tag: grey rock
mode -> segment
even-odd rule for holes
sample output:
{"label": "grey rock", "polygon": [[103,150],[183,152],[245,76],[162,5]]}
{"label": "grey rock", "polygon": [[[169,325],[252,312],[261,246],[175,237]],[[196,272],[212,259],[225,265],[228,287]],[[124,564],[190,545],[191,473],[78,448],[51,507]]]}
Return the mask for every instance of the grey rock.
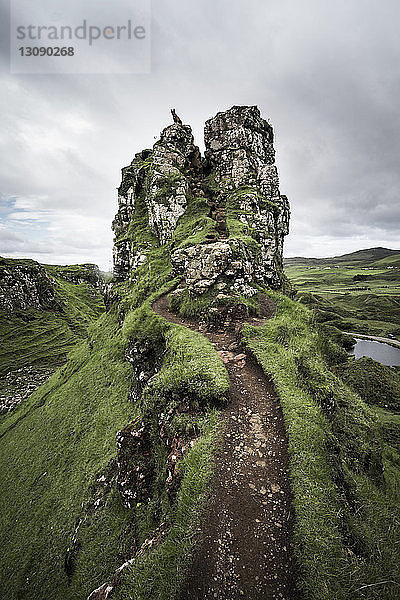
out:
{"label": "grey rock", "polygon": [[198,293],[202,293],[212,285],[220,274],[224,272],[231,263],[232,255],[232,250],[230,244],[226,242],[216,242],[214,243],[196,246],[190,246],[176,251],[171,255],[172,263],[176,272],[185,276],[186,282],[189,289],[194,290]]}
{"label": "grey rock", "polygon": [[235,106],[228,110],[220,113],[205,123],[205,159],[201,157],[189,126],[175,123],[165,129],[151,151],[146,150],[136,156],[131,165],[123,170],[123,177],[119,192],[119,208],[113,227],[116,237],[114,252],[114,271],[117,279],[134,278],[134,271],[145,262],[147,249],[126,236],[136,203],[140,201],[146,206],[148,215],[147,225],[162,246],[169,244],[180,218],[186,211],[190,194],[203,195],[205,189],[210,209],[210,216],[215,220],[215,229],[202,244],[172,250],[171,256],[174,274],[181,275],[191,295],[201,295],[215,284],[229,293],[251,296],[257,293],[257,286],[280,288],[284,280],[282,260],[283,241],[288,232],[290,211],[287,197],[280,194],[278,173],[275,164],[274,138],[272,126],[262,118],[257,106]]}
{"label": "grey rock", "polygon": [[0,308],[9,312],[13,312],[17,310],[25,310],[29,308],[33,308],[41,310],[46,309],[55,309],[59,308],[55,292],[55,282],[53,278],[48,275],[44,267],[38,263],[32,260],[26,260],[23,264],[15,261],[14,265],[11,261],[0,262]]}
{"label": "grey rock", "polygon": [[149,212],[149,226],[157,236],[161,244],[165,244],[171,239],[179,217],[185,212],[190,185],[190,171],[195,172],[200,165],[200,154],[198,148],[194,145],[192,132],[189,126],[175,123],[162,131],[160,140],[153,147],[153,164],[146,201]]}

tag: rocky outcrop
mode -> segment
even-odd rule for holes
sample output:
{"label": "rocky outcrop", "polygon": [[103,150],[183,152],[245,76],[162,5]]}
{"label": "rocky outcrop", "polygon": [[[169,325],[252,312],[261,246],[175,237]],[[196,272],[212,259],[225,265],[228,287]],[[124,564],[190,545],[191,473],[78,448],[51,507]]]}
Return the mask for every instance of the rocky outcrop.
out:
{"label": "rocky outcrop", "polygon": [[[158,244],[169,248],[175,276],[181,275],[191,295],[200,295],[216,284],[221,284],[234,294],[253,296],[260,287],[281,288],[283,281],[282,254],[284,236],[288,233],[289,217],[289,205],[286,197],[280,194],[278,173],[275,164],[274,137],[271,125],[263,119],[256,106],[234,106],[228,111],[219,113],[205,124],[205,158],[201,158],[198,148],[194,144],[190,126],[175,123],[164,130],[152,149],[136,155],[130,166],[124,169],[119,194],[119,208],[113,227],[116,237],[114,252],[114,272],[117,279],[125,279],[147,261],[146,254],[151,246],[148,237],[138,235],[139,228],[146,229],[156,238]],[[193,198],[206,196],[214,226],[203,242],[181,248],[174,245],[173,238],[178,222],[185,217]]]}
{"label": "rocky outcrop", "polygon": [[117,433],[117,486],[124,506],[129,509],[140,503],[148,503],[152,496],[156,470],[155,465],[154,439],[159,440],[164,447],[167,456],[165,464],[165,488],[171,502],[174,501],[180,485],[182,475],[178,469],[178,463],[194,444],[199,435],[197,420],[200,413],[199,409],[194,407],[189,400],[184,400],[160,413],[156,427],[153,421],[154,414],[144,415],[142,419],[136,418],[122,430]]}
{"label": "rocky outcrop", "polygon": [[170,525],[163,522],[153,533],[152,537],[146,539],[137,552],[134,557],[124,562],[115,572],[111,580],[111,581],[106,582],[96,589],[88,596],[87,600],[106,600],[112,596],[115,589],[117,588],[121,575],[125,569],[133,565],[137,558],[145,555],[156,549],[164,540],[170,531]]}
{"label": "rocky outcrop", "polygon": [[151,379],[158,371],[162,363],[163,357],[163,352],[164,348],[158,348],[157,352],[149,340],[144,340],[140,342],[130,341],[125,353],[125,357],[132,367],[133,372],[131,388],[129,394],[129,400],[134,404],[139,400],[145,386],[149,383]]}
{"label": "rocky outcrop", "polygon": [[79,339],[86,336],[89,323],[100,315],[104,306],[101,295],[104,283],[97,265],[90,264],[65,266],[51,265],[43,265],[33,260],[0,258],[0,323],[1,329],[0,352],[3,358],[0,368],[0,414],[14,410],[20,402],[26,399],[39,387],[45,383],[50,376],[65,360],[66,354]]}
{"label": "rocky outcrop", "polygon": [[289,217],[289,205],[286,197],[280,195],[278,174],[275,164],[275,153],[273,145],[273,131],[271,125],[262,118],[257,107],[235,106],[206,122],[205,133],[206,158],[212,175],[216,206],[225,206],[229,243],[232,249],[232,259],[227,268],[221,265],[219,275],[225,275],[245,295],[252,295],[252,282],[262,286],[280,287],[283,278],[282,257],[284,236],[288,233]]}
{"label": "rocky outcrop", "polygon": [[56,309],[58,306],[55,294],[54,280],[48,274],[43,266],[32,260],[16,261],[0,258],[0,309],[10,312],[14,312],[17,310],[25,310],[29,308],[44,309]]}
{"label": "rocky outcrop", "polygon": [[86,283],[90,285],[94,292],[98,291],[103,292],[104,281],[96,264],[86,264],[71,266],[62,266],[44,265],[28,259],[8,259],[0,257],[0,309],[10,312],[14,312],[18,310],[26,310],[32,308],[40,310],[60,310],[60,304],[56,297],[56,290],[57,282],[55,278],[59,277],[75,285]]}
{"label": "rocky outcrop", "polygon": [[131,269],[135,269],[146,261],[146,253],[150,247],[148,241],[127,235],[135,209],[140,213],[138,221],[144,217],[145,223],[160,245],[167,244],[171,239],[178,220],[185,212],[190,194],[198,192],[198,181],[201,170],[201,158],[199,150],[194,144],[192,132],[189,126],[176,123],[164,129],[159,140],[155,143],[152,150],[145,150],[137,154],[130,165],[122,169],[122,182],[118,191],[118,211],[112,226],[116,239],[114,250],[114,274],[117,279],[125,279]]}
{"label": "rocky outcrop", "polygon": [[6,375],[0,377],[0,414],[12,411],[19,403],[27,398],[51,376],[57,368],[56,366],[46,367],[32,366],[22,367],[18,369],[9,371]]}
{"label": "rocky outcrop", "polygon": [[[152,150],[145,150],[135,155],[130,165],[122,169],[122,181],[118,191],[118,211],[112,225],[116,240],[113,251],[114,265],[114,276],[118,279],[122,279],[126,278],[129,272],[130,268],[136,268],[136,266],[146,259],[146,255],[141,253],[141,248],[137,248],[136,256],[132,249],[132,245],[131,241],[127,236],[128,230],[135,208],[135,199],[142,197],[145,193],[148,171],[151,165]],[[147,249],[146,244],[142,249],[143,253]]]}
{"label": "rocky outcrop", "polygon": [[137,418],[130,424],[121,431],[117,432],[117,457],[118,477],[117,481],[119,490],[123,504],[126,508],[132,508],[136,503],[149,501],[151,497],[151,489],[154,471],[153,464],[153,452],[149,428],[147,427],[146,423]]}
{"label": "rocky outcrop", "polygon": [[197,174],[201,165],[200,153],[198,148],[194,145],[192,132],[190,126],[174,123],[162,132],[160,140],[154,145],[148,191],[146,199],[149,215],[149,225],[161,244],[165,244],[171,239],[179,218],[185,212],[191,187],[191,181]]}
{"label": "rocky outcrop", "polygon": [[214,283],[215,283],[220,273],[226,271],[232,264],[232,259],[233,253],[230,245],[227,241],[221,242],[220,241],[200,246],[191,246],[177,250],[172,255],[172,261],[176,272],[184,273],[187,286],[196,293],[201,294]]}

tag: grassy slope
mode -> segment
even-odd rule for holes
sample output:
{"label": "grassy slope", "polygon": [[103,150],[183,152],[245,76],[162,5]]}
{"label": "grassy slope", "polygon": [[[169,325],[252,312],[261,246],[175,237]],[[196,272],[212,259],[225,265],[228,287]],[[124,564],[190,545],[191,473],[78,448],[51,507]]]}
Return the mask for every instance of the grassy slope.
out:
{"label": "grassy slope", "polygon": [[[92,351],[87,342],[81,342],[71,353],[67,365],[58,371],[22,405],[2,423],[1,463],[2,483],[1,513],[3,521],[1,533],[1,542],[4,554],[2,562],[2,580],[8,582],[8,598],[77,598],[82,594],[82,580],[90,588],[109,563],[115,541],[108,530],[114,528],[124,517],[120,506],[111,494],[108,514],[101,524],[96,522],[91,526],[102,535],[93,536],[91,547],[84,546],[85,566],[81,575],[81,585],[68,588],[64,568],[65,552],[70,545],[76,521],[82,514],[81,503],[88,499],[90,485],[115,454],[115,433],[132,417],[133,409],[126,401],[130,382],[130,366],[124,359],[124,345],[117,331],[116,320],[104,315],[91,331]],[[110,540],[105,564],[102,560],[104,539]]]}
{"label": "grassy slope", "polygon": [[[110,577],[163,520],[172,526],[168,537],[156,552],[148,558],[142,556],[125,575],[128,587],[134,586],[137,598],[157,597],[170,598],[179,582],[177,570],[182,576],[191,544],[191,536],[211,471],[211,455],[218,431],[214,405],[220,402],[229,385],[227,373],[211,344],[200,335],[166,322],[151,311],[148,301],[149,295],[157,289],[159,294],[170,277],[168,250],[158,247],[154,239],[146,233],[150,261],[139,268],[133,283],[124,283],[113,290],[119,300],[117,312],[104,315],[88,329],[90,342],[82,342],[71,352],[67,365],[59,371],[1,424],[2,435],[0,465],[5,492],[0,500],[2,517],[1,538],[3,553],[1,580],[7,583],[7,600],[27,598],[67,600],[84,597]],[[129,510],[123,508],[115,484],[116,432],[128,424],[136,414],[157,414],[163,406],[165,411],[186,396],[197,406],[196,426],[202,435],[197,444],[189,451],[181,465],[183,479],[177,502],[171,506],[164,490],[166,449],[160,441],[154,440],[157,473],[152,502]],[[127,401],[132,380],[131,368],[125,358],[127,343],[147,339],[156,351],[165,353],[163,366],[138,406]],[[201,199],[188,214],[190,226],[182,219],[173,243],[179,246],[208,209]],[[75,570],[70,583],[65,572],[64,561],[69,554],[73,554]],[[137,203],[135,236],[147,216],[141,204]],[[104,473],[110,473],[111,483],[104,491],[99,490],[98,477]],[[74,541],[74,528],[81,518],[83,522]],[[101,498],[100,506],[93,511],[93,500]],[[174,424],[177,432],[184,425],[178,422]]]}
{"label": "grassy slope", "polygon": [[[246,342],[272,377],[281,400],[288,432],[292,479],[296,517],[296,552],[301,571],[301,581],[305,598],[314,600],[372,598],[396,599],[399,588],[392,582],[399,577],[395,548],[400,542],[399,530],[400,472],[399,456],[394,446],[388,443],[388,426],[380,411],[369,408],[358,395],[345,386],[327,367],[327,362],[336,362],[341,359],[337,347],[323,336],[313,324],[312,313],[303,306],[279,295],[271,295],[277,303],[277,314],[260,331],[247,325],[244,334]],[[333,399],[338,410],[331,412],[322,407]],[[385,470],[383,477],[380,473],[380,446]]]}
{"label": "grassy slope", "polygon": [[[166,541],[156,554],[161,561],[173,562],[183,570],[182,558],[190,545],[190,538],[178,540],[182,531],[194,526],[194,518],[210,472],[210,451],[217,431],[215,413],[207,404],[221,397],[229,385],[227,374],[214,349],[203,337],[183,328],[172,326],[155,316],[147,304],[128,315],[122,334],[113,315],[105,315],[90,329],[91,351],[87,342],[82,342],[72,352],[66,367],[60,370],[3,423],[0,436],[3,432],[0,470],[6,492],[1,499],[3,547],[5,551],[2,580],[9,580],[7,598],[82,598],[109,577],[125,558],[131,556],[136,543],[142,543],[160,521],[160,505],[163,519],[172,519],[173,515],[161,487],[155,490],[154,500],[150,505],[130,510],[123,509],[113,483],[101,506],[80,529],[79,538],[81,546],[76,563],[76,570],[69,587],[64,569],[64,561],[68,547],[72,548],[75,523],[83,514],[81,503],[89,500],[96,480],[116,454],[115,434],[141,410],[127,401],[131,380],[131,368],[123,357],[128,338],[138,339],[149,329],[155,346],[167,345],[164,365],[147,394],[143,410],[152,410],[153,402],[166,404],[185,395],[196,399],[203,408],[197,424],[204,436],[186,457],[182,469],[185,475],[177,506],[173,508],[175,525]],[[155,555],[148,564],[142,559],[134,567],[136,588],[143,587],[138,597],[146,598],[151,581],[163,598],[177,583],[177,577],[166,578],[167,572],[159,569],[149,581],[147,576],[157,560]],[[159,446],[159,461],[165,460],[165,450]],[[11,464],[8,457],[12,454],[14,459]],[[16,570],[19,578],[11,577]],[[131,539],[134,531],[135,545]]]}
{"label": "grassy slope", "polygon": [[[56,297],[60,307],[59,311],[30,309],[11,313],[0,311],[0,376],[11,369],[33,364],[57,365],[64,361],[66,355],[79,340],[86,336],[88,325],[99,317],[104,309],[104,304],[100,293],[87,283],[74,284],[62,279],[62,268],[51,267],[51,276],[55,279]],[[85,269],[76,265],[75,269],[85,275]]]}

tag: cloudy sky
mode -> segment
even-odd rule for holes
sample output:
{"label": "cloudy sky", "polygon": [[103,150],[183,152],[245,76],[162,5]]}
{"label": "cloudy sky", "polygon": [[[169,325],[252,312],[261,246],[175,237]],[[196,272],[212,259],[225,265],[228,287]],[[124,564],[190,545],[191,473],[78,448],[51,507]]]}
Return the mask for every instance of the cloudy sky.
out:
{"label": "cloudy sky", "polygon": [[31,257],[46,263],[96,262],[104,269],[110,268],[112,243],[111,222],[116,210],[116,188],[120,181],[120,168],[130,162],[136,152],[153,144],[161,129],[170,122],[169,108],[175,107],[179,115],[193,127],[197,143],[202,147],[203,123],[210,116],[235,104],[257,104],[265,118],[269,118],[275,129],[277,158],[282,192],[288,196],[292,207],[291,233],[286,242],[286,255],[327,256],[372,246],[399,248],[400,186],[400,38],[399,34],[400,4],[397,0],[245,0],[153,0],[151,14],[151,71],[146,75],[10,75],[9,60],[8,2],[2,0],[1,36],[2,44],[0,109],[0,255],[14,257]]}

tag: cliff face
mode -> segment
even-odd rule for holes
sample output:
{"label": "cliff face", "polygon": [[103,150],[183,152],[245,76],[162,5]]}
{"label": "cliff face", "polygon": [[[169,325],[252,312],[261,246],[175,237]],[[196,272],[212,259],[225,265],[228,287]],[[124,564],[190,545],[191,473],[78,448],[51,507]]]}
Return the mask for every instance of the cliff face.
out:
{"label": "cliff face", "polygon": [[[167,247],[172,265],[172,275],[181,277],[183,286],[193,298],[211,289],[223,294],[249,297],[256,294],[259,286],[281,288],[283,281],[282,259],[283,239],[288,232],[289,206],[286,197],[280,194],[278,174],[274,162],[273,131],[268,122],[261,118],[258,107],[235,106],[207,121],[205,127],[205,157],[201,157],[199,150],[194,144],[190,127],[176,123],[166,128],[152,150],[146,150],[136,155],[130,166],[122,169],[122,181],[119,191],[119,209],[113,224],[115,236],[114,257],[114,272],[117,280],[134,279],[136,269],[147,262],[147,252],[155,245]],[[184,219],[188,230],[186,244],[180,244],[179,229]]]}
{"label": "cliff face", "polygon": [[60,311],[62,307],[57,296],[57,278],[61,277],[64,280],[76,285],[85,283],[101,292],[104,284],[97,266],[92,264],[88,264],[72,266],[61,266],[43,265],[27,258],[23,260],[0,258],[0,309],[12,314],[18,310],[24,310],[31,309]]}
{"label": "cliff face", "polygon": [[42,309],[58,309],[58,304],[56,298],[54,282],[48,274],[43,266],[32,260],[18,261],[13,261],[5,259],[1,259],[0,266],[0,309],[10,312],[17,310],[24,310],[29,308]]}

